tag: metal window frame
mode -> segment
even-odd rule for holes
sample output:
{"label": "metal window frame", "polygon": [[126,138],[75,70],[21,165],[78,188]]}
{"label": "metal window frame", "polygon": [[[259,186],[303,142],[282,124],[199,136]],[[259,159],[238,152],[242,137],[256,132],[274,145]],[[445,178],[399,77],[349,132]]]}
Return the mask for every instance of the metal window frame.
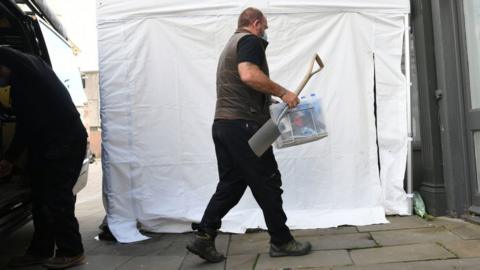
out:
{"label": "metal window frame", "polygon": [[[470,85],[470,77],[468,59],[469,61],[468,55],[466,25],[464,9],[464,0],[462,0],[457,2],[457,12],[459,36],[459,52],[461,64],[461,71],[463,83],[462,92],[463,90],[463,97],[465,116],[465,126],[470,122],[480,123],[480,119],[478,117],[470,118],[466,111],[480,111],[480,108],[472,109],[472,102],[470,94],[471,90]],[[477,174],[476,161],[474,146],[474,138],[473,133],[469,129],[465,128],[465,134],[467,145],[467,149],[469,170],[467,172],[467,180],[466,191],[468,195],[466,198],[466,202],[469,211],[480,215],[480,210],[478,207],[472,206],[474,204],[473,193],[475,192],[478,197],[480,191],[480,187],[478,187],[478,179],[476,179]],[[475,187],[477,187],[477,191],[474,191]],[[476,130],[480,131],[480,127]],[[475,204],[479,204],[479,202],[475,202]]]}

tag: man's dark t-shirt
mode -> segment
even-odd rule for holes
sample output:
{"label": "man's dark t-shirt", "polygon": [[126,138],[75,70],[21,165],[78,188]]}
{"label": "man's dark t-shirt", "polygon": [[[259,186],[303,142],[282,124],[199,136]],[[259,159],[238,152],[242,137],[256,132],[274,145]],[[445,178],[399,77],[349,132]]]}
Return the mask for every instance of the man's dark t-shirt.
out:
{"label": "man's dark t-shirt", "polygon": [[68,91],[48,64],[38,57],[20,52],[10,48],[0,47],[0,64],[10,68],[12,72],[10,80],[12,104],[12,108],[17,118],[17,123],[14,138],[6,154],[5,158],[11,161],[17,158],[22,153],[25,146],[40,149],[54,143],[61,141],[80,139],[88,137],[86,131],[82,123],[78,112],[70,96]]}
{"label": "man's dark t-shirt", "polygon": [[253,35],[248,35],[240,39],[237,46],[237,63],[245,62],[249,62],[261,67],[265,58],[265,50],[268,45],[268,42],[252,34]]}

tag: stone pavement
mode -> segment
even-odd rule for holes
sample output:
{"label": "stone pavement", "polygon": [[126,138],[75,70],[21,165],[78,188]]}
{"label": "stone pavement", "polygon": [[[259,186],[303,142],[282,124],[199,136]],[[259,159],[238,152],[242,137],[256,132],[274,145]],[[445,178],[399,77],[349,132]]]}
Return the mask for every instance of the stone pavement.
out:
{"label": "stone pavement", "polygon": [[[152,239],[136,244],[122,244],[98,241],[94,239],[104,214],[101,198],[101,178],[100,161],[91,166],[89,184],[79,195],[77,206],[77,214],[80,224],[87,256],[87,263],[71,269],[106,269],[142,269],[146,270],[153,269],[167,270],[172,269],[203,269],[207,270],[234,269],[244,270],[251,269],[306,269],[329,270],[399,270],[408,269],[428,270],[433,269],[444,270],[449,269],[480,270],[480,226],[457,219],[440,217],[428,222],[415,216],[409,217],[389,217],[391,224],[364,226],[360,227],[350,226],[336,228],[292,231],[297,239],[311,241],[314,252],[304,257],[269,258],[268,253],[268,236],[266,232],[256,232],[239,235],[233,234],[221,234],[217,239],[217,248],[227,255],[227,261],[217,264],[208,264],[186,251],[185,245],[192,238],[192,234],[149,234]],[[31,222],[0,243],[0,269],[6,269],[6,263],[14,255],[22,254],[27,244],[33,228]],[[23,269],[44,269],[41,267],[31,267]]]}

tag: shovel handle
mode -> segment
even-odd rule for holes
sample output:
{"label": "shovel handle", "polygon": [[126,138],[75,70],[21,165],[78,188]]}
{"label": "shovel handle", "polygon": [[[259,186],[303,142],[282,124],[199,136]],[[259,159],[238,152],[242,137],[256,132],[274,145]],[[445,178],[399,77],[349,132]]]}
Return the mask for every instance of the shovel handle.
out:
{"label": "shovel handle", "polygon": [[[309,64],[309,67],[307,73],[297,88],[294,92],[297,96],[298,96],[308,82],[311,77],[315,74],[321,71],[324,67],[324,65],[321,59],[318,54],[315,54],[315,55],[312,59]],[[288,107],[285,103],[285,106],[279,115],[275,122],[277,124],[283,117],[287,111]],[[316,61],[319,67],[315,70],[313,70],[313,68]]]}
{"label": "shovel handle", "polygon": [[[307,73],[297,88],[294,92],[297,96],[298,96],[308,82],[311,77],[315,74],[322,70],[324,67],[324,65],[321,59],[318,54],[315,54],[311,61],[310,60],[309,67]],[[315,70],[313,70],[313,68],[316,61],[319,67]]]}

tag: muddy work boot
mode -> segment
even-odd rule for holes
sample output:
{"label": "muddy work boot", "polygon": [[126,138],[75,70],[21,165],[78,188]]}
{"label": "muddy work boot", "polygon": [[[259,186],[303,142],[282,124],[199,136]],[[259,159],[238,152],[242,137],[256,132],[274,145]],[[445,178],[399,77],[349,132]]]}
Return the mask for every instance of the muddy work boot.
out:
{"label": "muddy work boot", "polygon": [[284,244],[280,245],[271,244],[269,253],[271,257],[295,256],[300,256],[308,254],[311,250],[311,246],[310,242],[299,242],[294,239]]}
{"label": "muddy work boot", "polygon": [[195,234],[194,239],[191,243],[186,246],[187,250],[194,254],[195,254],[207,261],[211,263],[217,263],[222,261],[225,259],[224,255],[218,252],[215,247],[215,238],[208,234],[203,232],[199,232]]}

